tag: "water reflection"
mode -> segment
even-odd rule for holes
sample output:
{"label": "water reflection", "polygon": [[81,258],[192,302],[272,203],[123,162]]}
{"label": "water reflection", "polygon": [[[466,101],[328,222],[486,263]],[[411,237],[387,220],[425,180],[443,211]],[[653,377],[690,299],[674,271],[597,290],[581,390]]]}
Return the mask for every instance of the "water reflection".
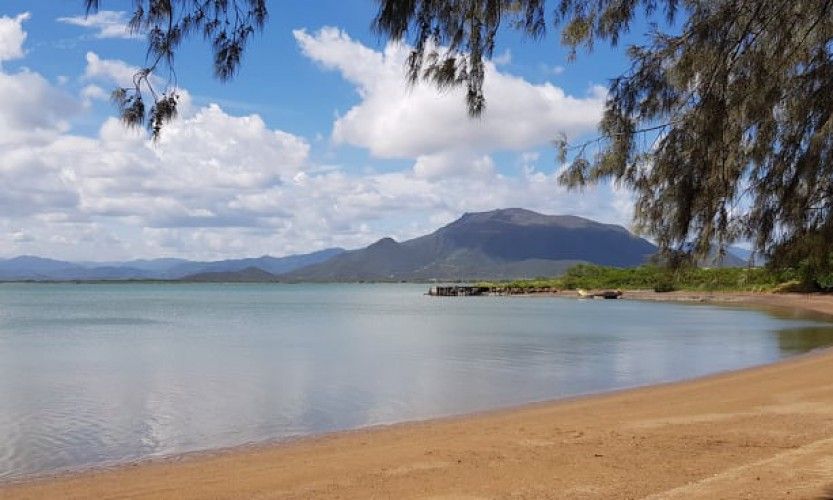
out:
{"label": "water reflection", "polygon": [[812,350],[833,345],[833,329],[825,326],[813,327],[791,328],[783,329],[777,331],[778,346],[781,352],[786,355],[801,354],[808,352]]}

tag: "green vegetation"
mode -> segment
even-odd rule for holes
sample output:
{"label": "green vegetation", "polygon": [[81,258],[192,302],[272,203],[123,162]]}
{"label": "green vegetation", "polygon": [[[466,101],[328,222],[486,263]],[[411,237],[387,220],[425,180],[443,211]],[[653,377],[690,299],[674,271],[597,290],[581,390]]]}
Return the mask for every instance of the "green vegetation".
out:
{"label": "green vegetation", "polygon": [[775,271],[764,268],[717,268],[713,269],[690,267],[674,270],[660,266],[648,265],[635,268],[620,268],[591,265],[579,265],[570,269],[560,278],[541,278],[499,283],[483,283],[484,286],[502,286],[518,288],[534,288],[553,287],[559,289],[621,289],[625,290],[646,289],[662,292],[668,292],[676,290],[695,291],[749,291],[753,292],[793,290],[800,287],[799,274],[795,271]]}

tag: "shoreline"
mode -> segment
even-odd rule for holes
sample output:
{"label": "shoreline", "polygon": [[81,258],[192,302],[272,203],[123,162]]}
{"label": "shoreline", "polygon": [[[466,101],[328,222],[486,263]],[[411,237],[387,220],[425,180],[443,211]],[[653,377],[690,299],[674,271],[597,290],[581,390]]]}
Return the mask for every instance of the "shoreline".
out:
{"label": "shoreline", "polygon": [[[657,292],[645,289],[633,290],[624,289],[621,297],[615,300],[695,304],[725,306],[751,307],[771,313],[776,311],[797,313],[801,315],[833,322],[833,294],[827,293],[793,293],[705,291],[689,291]],[[521,298],[552,297],[570,299],[593,300],[600,300],[581,297],[574,290],[564,290],[553,293],[538,293],[507,295],[508,297]]]}
{"label": "shoreline", "polygon": [[[62,473],[0,484],[1,498],[89,497],[212,498],[265,496],[271,498],[346,497],[491,497],[517,496],[523,498],[628,498],[656,495],[660,498],[735,498],[754,493],[754,498],[820,498],[833,484],[833,434],[833,381],[827,380],[833,366],[833,348],[791,357],[776,363],[687,380],[543,402],[464,415],[370,427],[275,442],[250,444],[226,449],[201,451],[78,472]],[[833,319],[833,296],[825,295],[698,292],[631,292],[623,299],[737,305],[803,311]]]}

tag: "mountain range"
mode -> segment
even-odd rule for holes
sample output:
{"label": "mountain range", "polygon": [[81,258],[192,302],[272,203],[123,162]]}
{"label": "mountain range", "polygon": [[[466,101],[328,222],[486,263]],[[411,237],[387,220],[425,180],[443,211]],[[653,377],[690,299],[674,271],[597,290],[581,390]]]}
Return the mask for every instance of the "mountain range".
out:
{"label": "mountain range", "polygon": [[488,212],[470,213],[428,235],[401,242],[384,238],[363,249],[345,252],[321,263],[295,270],[281,277],[290,281],[427,280],[511,279],[558,275],[573,265],[583,262],[623,267],[636,266],[645,262],[657,249],[652,244],[631,234],[624,227],[600,223],[575,216],[552,216],[521,209],[504,209]]}
{"label": "mountain range", "polygon": [[[622,267],[633,267],[645,263],[657,251],[655,246],[618,225],[605,224],[572,215],[546,215],[518,208],[475,213],[467,213],[457,220],[427,235],[400,242],[390,238],[384,238],[364,248],[348,251],[337,247],[308,254],[202,262],[168,258],[105,263],[85,262],[74,263],[29,256],[0,260],[0,280],[175,280],[209,282],[235,281],[246,282],[284,281],[288,282],[375,281],[441,281],[487,279],[517,279],[559,275],[574,264],[585,263]],[[722,261],[724,266],[745,266],[745,261],[730,254]]]}
{"label": "mountain range", "polygon": [[80,262],[76,263],[31,256],[21,256],[0,261],[0,280],[66,281],[81,280],[176,280],[205,273],[235,273],[251,268],[256,268],[270,275],[283,274],[299,268],[325,261],[346,250],[339,248],[332,248],[307,254],[278,257],[265,256],[252,258],[204,262],[170,258],[101,263],[89,262]]}

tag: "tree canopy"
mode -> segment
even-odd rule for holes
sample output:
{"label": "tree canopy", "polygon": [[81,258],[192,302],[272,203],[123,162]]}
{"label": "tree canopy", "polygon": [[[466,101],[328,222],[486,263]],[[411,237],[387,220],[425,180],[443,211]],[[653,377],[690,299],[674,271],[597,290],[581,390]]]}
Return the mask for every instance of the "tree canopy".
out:
{"label": "tree canopy", "polygon": [[[413,48],[406,67],[410,81],[426,79],[441,87],[463,86],[470,115],[477,116],[487,109],[489,96],[483,94],[484,62],[494,54],[502,28],[515,29],[534,39],[544,37],[548,30],[559,29],[561,42],[576,56],[600,42],[617,45],[638,16],[650,19],[652,28],[640,43],[626,48],[631,68],[611,80],[598,138],[580,145],[559,141],[563,159],[570,163],[560,180],[576,188],[609,179],[634,191],[636,227],[653,237],[663,250],[705,254],[715,245],[722,249],[737,238],[750,239],[757,249],[783,259],[809,258],[816,266],[829,267],[833,225],[833,0],[377,0],[379,10],[371,25],[383,38],[407,41]],[[136,0],[131,28],[148,33],[149,67],[138,74],[136,88],[114,93],[124,119],[133,125],[145,121],[141,89],[161,61],[170,67],[177,45],[188,36],[199,32],[211,42],[216,76],[225,80],[234,75],[250,35],[263,26],[267,16],[267,0]],[[148,121],[154,134],[175,112],[175,96],[156,96]],[[99,0],[86,0],[88,9],[98,9]]]}

